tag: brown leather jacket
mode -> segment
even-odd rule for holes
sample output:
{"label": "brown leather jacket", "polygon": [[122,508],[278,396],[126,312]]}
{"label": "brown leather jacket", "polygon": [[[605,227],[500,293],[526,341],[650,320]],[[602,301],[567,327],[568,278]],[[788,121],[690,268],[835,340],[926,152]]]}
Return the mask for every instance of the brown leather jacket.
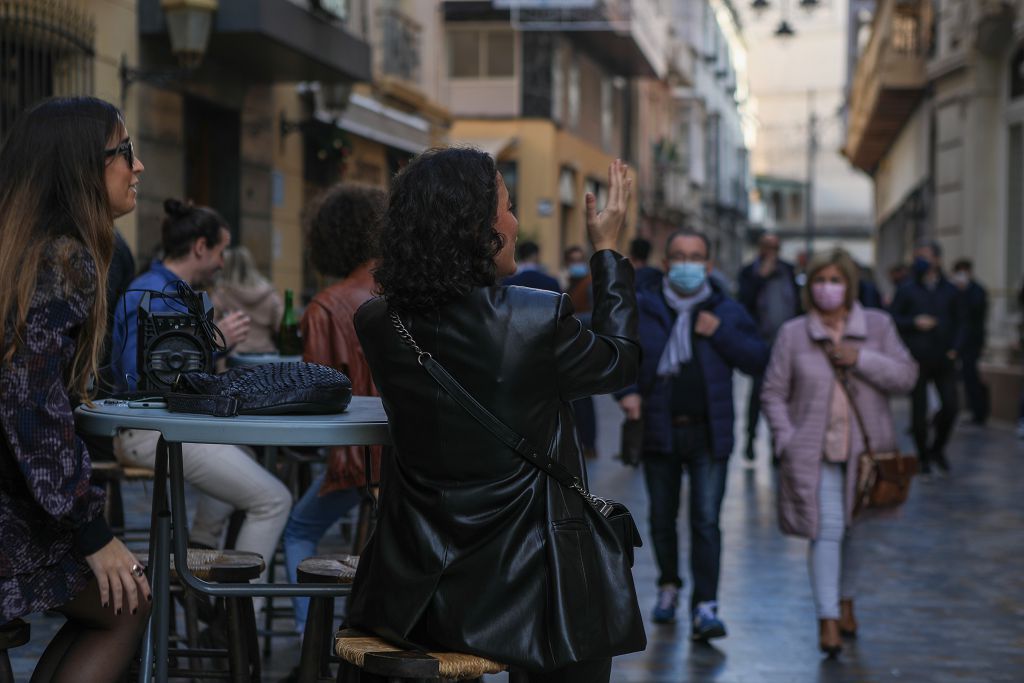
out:
{"label": "brown leather jacket", "polygon": [[[330,366],[346,374],[352,382],[353,396],[379,396],[353,325],[354,314],[361,305],[373,297],[372,291],[375,285],[371,271],[373,263],[365,263],[343,280],[324,289],[315,296],[305,310],[301,323],[304,345],[304,360]],[[321,495],[340,489],[364,486],[366,482],[363,447],[350,446],[333,448]],[[372,447],[372,479],[379,479],[381,460],[381,447]]]}

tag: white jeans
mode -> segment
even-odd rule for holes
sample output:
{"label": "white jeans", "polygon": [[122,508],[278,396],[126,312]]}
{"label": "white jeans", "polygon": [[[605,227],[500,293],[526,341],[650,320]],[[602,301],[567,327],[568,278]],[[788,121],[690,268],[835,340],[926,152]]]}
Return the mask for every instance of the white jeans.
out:
{"label": "white jeans", "polygon": [[808,564],[818,619],[839,619],[839,598],[850,599],[855,598],[855,583],[861,554],[852,537],[853,528],[847,529],[845,525],[844,502],[845,464],[838,464],[822,461],[819,485],[819,536],[809,544]]}
{"label": "white jeans", "polygon": [[[256,461],[251,451],[232,445],[208,444],[183,444],[183,472],[186,481],[201,492],[190,534],[191,540],[218,548],[226,522],[235,508],[247,513],[235,545],[237,550],[259,553],[269,565],[281,534],[287,522],[292,502],[291,494],[285,485]],[[159,432],[144,430],[123,430],[114,440],[115,455],[121,464],[154,468]],[[266,581],[265,570],[259,580]]]}

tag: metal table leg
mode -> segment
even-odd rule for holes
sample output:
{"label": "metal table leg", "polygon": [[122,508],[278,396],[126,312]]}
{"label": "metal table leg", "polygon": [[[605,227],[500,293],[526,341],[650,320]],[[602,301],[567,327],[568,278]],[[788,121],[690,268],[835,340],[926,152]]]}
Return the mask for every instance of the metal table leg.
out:
{"label": "metal table leg", "polygon": [[165,683],[167,676],[169,606],[170,536],[170,515],[167,492],[168,474],[168,451],[166,443],[162,437],[158,442],[155,456],[154,483],[150,535],[150,550],[149,565],[151,588],[154,599],[152,612],[142,645],[139,678],[139,683],[151,683],[154,676],[154,651],[156,662],[156,680],[160,683]]}

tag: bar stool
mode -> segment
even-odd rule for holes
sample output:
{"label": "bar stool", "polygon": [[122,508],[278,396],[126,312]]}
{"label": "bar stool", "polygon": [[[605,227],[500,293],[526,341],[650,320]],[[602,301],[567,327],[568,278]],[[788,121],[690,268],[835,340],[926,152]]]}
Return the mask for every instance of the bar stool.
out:
{"label": "bar stool", "polygon": [[124,539],[126,543],[148,543],[149,527],[127,528],[124,513],[121,482],[150,481],[154,480],[154,471],[148,468],[122,465],[115,461],[93,461],[92,466],[92,483],[105,489],[106,495],[104,515],[114,533]]}
{"label": "bar stool", "polygon": [[[185,602],[186,635],[189,647],[171,649],[170,657],[189,657],[193,663],[190,669],[174,669],[174,677],[200,677],[203,672],[199,659],[213,656],[227,658],[231,680],[240,683],[246,681],[260,681],[261,676],[258,639],[252,597],[225,598],[227,617],[227,652],[199,648],[197,611],[194,593],[183,586]],[[256,553],[232,550],[189,549],[187,563],[190,571],[199,579],[213,583],[244,583],[260,577],[265,565],[262,557]],[[178,580],[173,553],[171,559],[171,580]],[[147,558],[143,557],[139,560],[146,564]]]}
{"label": "bar stool", "polygon": [[352,629],[338,631],[335,640],[335,653],[343,660],[337,678],[338,683],[394,683],[411,680],[424,681],[480,681],[483,675],[500,673],[508,668],[504,665],[485,658],[462,653],[424,653],[395,646],[380,638]]}
{"label": "bar stool", "polygon": [[[306,681],[331,680],[329,666],[331,650],[330,635],[333,631],[334,597],[312,597],[310,602],[301,650],[299,669],[299,680]],[[344,554],[315,556],[305,559],[298,565],[296,574],[299,583],[328,583],[349,584],[353,582],[359,560],[358,556]]]}
{"label": "bar stool", "polygon": [[14,677],[13,672],[8,654],[8,650],[27,644],[30,639],[30,624],[20,619],[15,619],[0,626],[0,683],[14,683]]}

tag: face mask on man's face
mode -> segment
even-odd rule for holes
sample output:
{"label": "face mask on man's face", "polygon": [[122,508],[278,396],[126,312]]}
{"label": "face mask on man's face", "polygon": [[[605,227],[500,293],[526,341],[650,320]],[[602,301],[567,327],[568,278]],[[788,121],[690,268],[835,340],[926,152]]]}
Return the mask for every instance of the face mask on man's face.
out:
{"label": "face mask on man's face", "polygon": [[580,278],[585,277],[588,273],[588,267],[586,263],[579,262],[569,264],[568,271],[569,276],[573,278]]}
{"label": "face mask on man's face", "polygon": [[674,263],[670,265],[668,276],[670,284],[679,292],[685,294],[691,294],[695,292],[703,285],[706,280],[706,265],[701,263],[684,262],[686,263]]}

